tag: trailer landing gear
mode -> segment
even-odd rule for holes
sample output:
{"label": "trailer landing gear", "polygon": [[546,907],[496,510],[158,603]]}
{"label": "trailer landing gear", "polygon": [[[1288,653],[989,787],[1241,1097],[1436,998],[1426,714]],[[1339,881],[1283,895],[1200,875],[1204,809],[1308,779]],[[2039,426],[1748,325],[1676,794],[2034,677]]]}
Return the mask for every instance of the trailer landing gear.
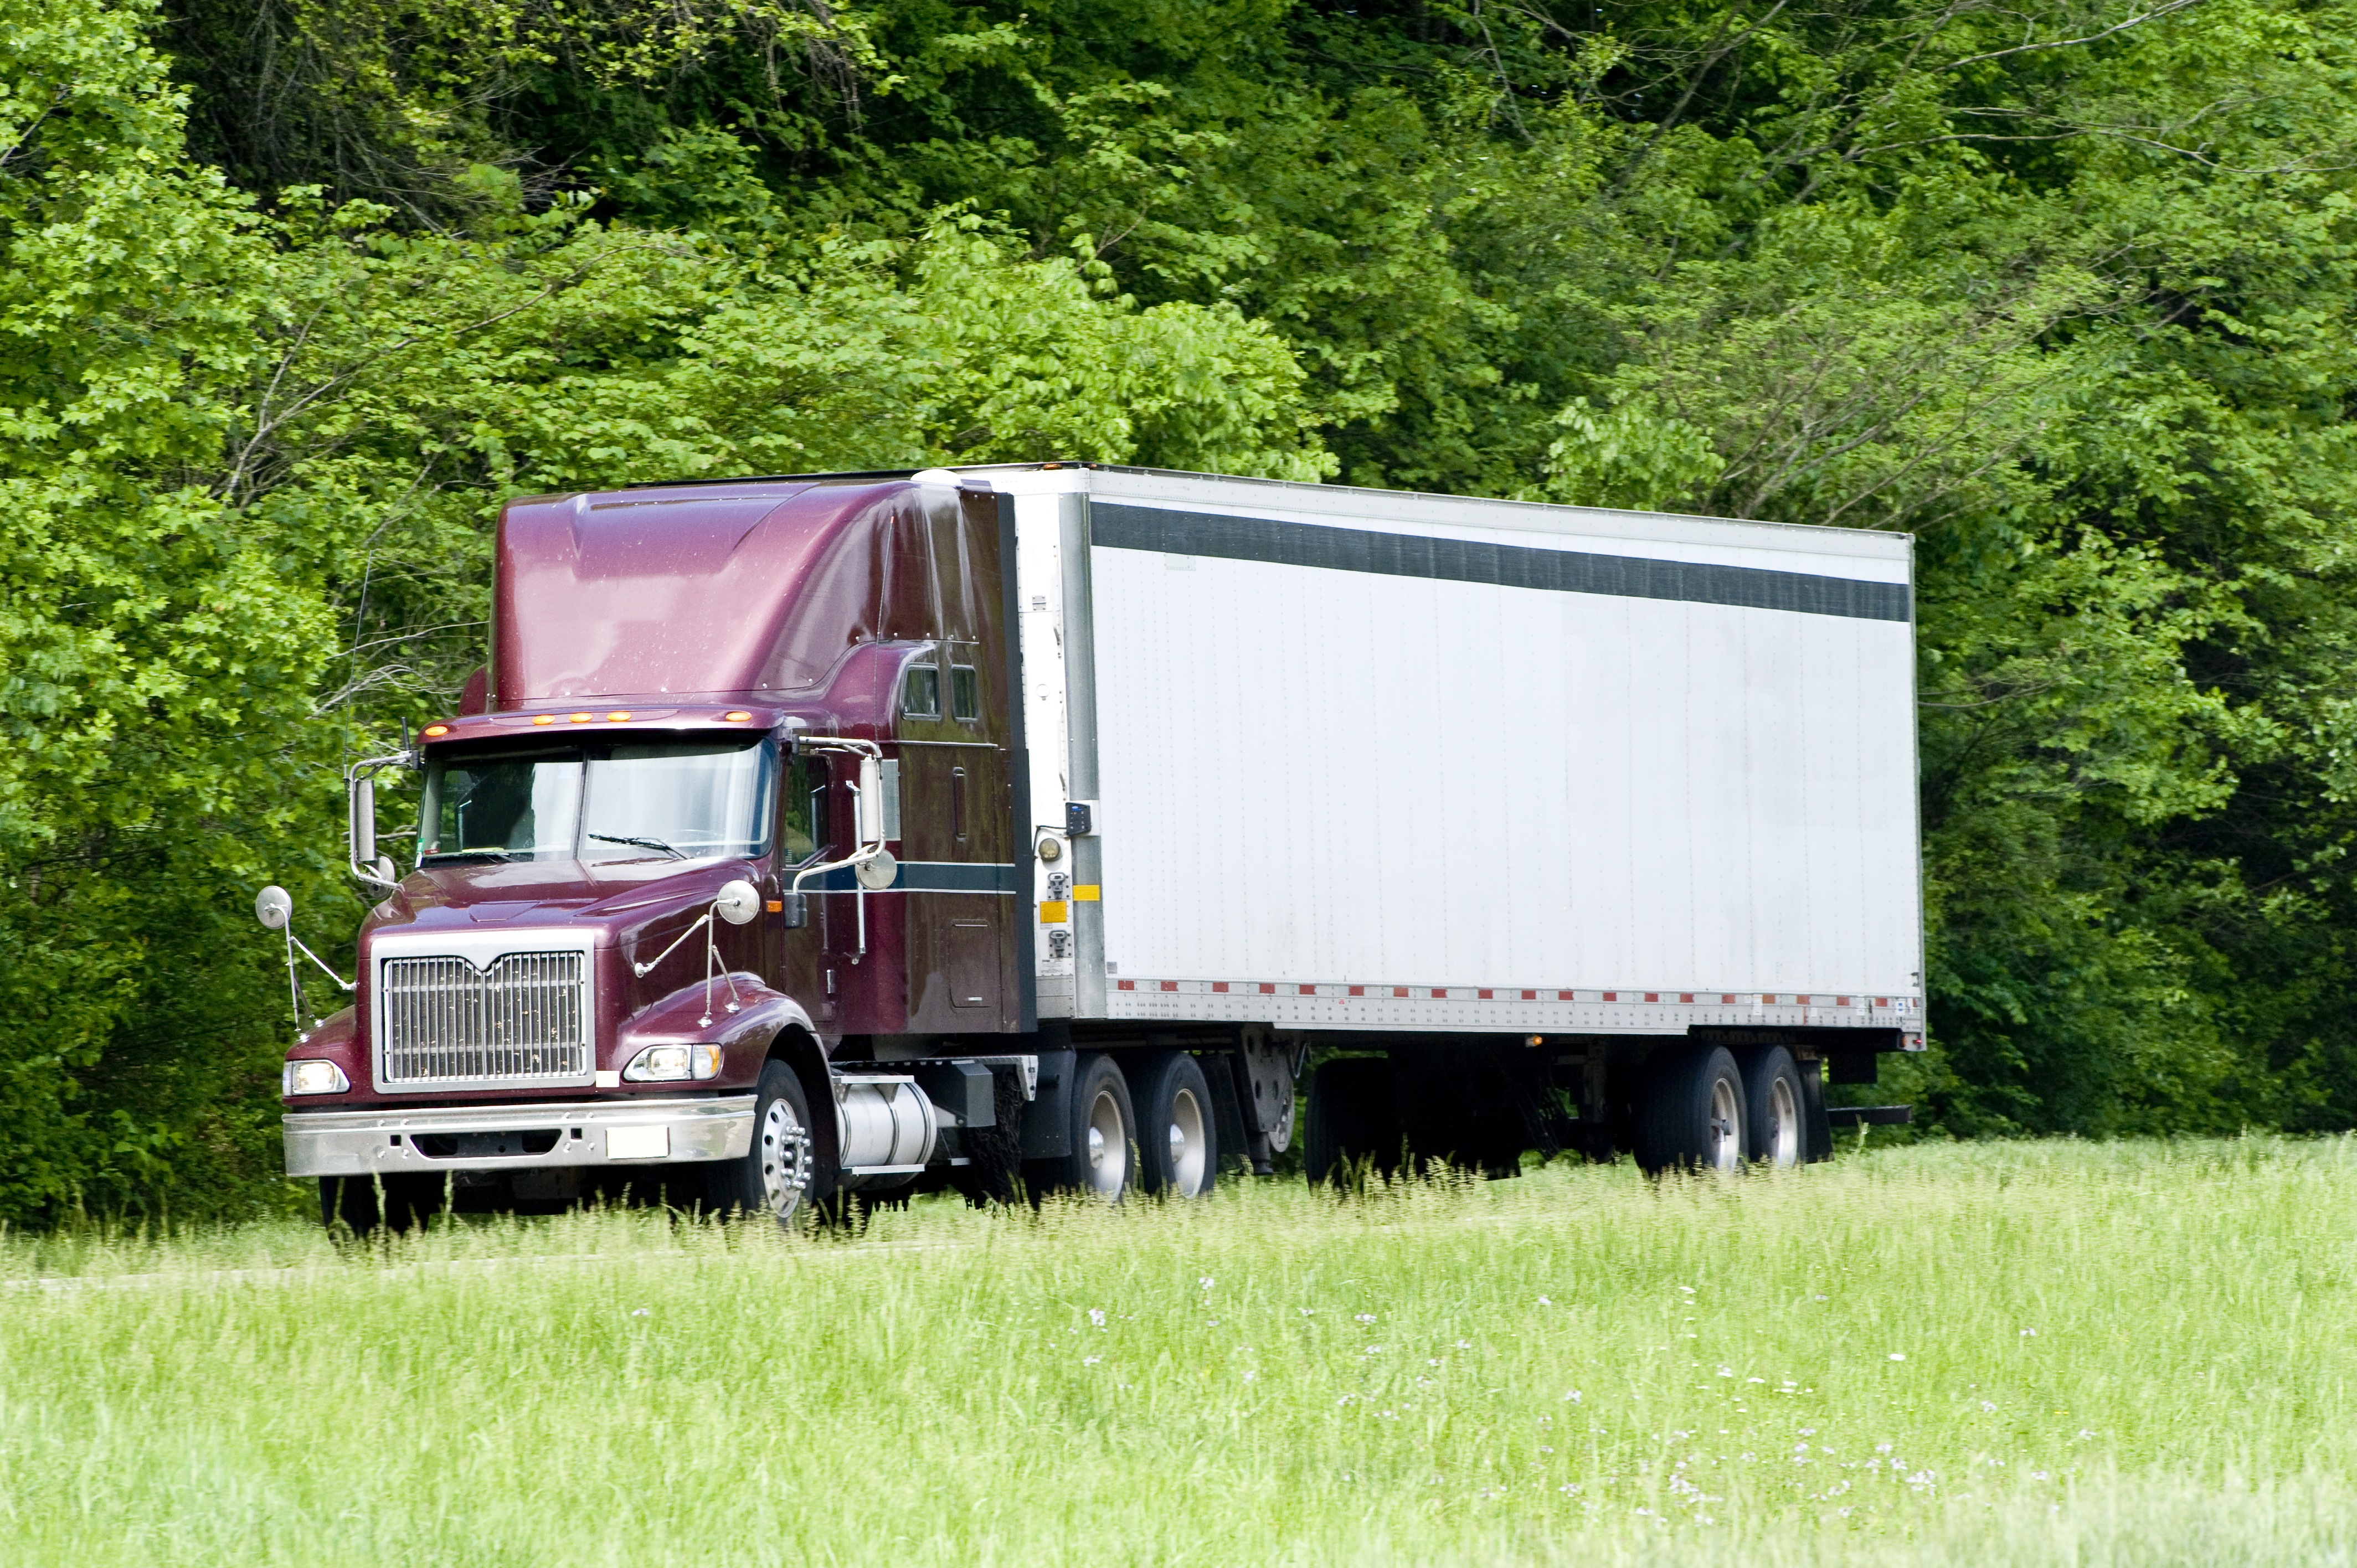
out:
{"label": "trailer landing gear", "polygon": [[1386,1176],[1399,1168],[1403,1139],[1395,1097],[1394,1065],[1387,1058],[1360,1058],[1326,1062],[1316,1070],[1309,1090],[1304,1155],[1308,1177],[1314,1186],[1332,1180],[1348,1184],[1353,1167],[1365,1161]]}

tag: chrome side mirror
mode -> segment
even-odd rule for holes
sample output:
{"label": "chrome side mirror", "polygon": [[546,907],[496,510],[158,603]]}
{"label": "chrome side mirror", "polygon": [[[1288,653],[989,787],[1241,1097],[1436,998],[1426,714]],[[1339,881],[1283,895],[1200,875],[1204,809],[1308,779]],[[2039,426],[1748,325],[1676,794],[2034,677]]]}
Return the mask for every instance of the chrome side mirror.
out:
{"label": "chrome side mirror", "polygon": [[264,929],[274,931],[285,929],[291,919],[292,907],[291,895],[274,884],[263,888],[255,899],[254,909],[256,918]]}
{"label": "chrome side mirror", "polygon": [[350,861],[354,866],[374,869],[378,858],[376,844],[375,794],[372,778],[362,775],[352,778],[349,794],[348,838]]}
{"label": "chrome side mirror", "polygon": [[760,908],[759,894],[752,884],[741,879],[734,879],[724,885],[713,905],[714,910],[724,919],[734,925],[743,925],[753,919]]}

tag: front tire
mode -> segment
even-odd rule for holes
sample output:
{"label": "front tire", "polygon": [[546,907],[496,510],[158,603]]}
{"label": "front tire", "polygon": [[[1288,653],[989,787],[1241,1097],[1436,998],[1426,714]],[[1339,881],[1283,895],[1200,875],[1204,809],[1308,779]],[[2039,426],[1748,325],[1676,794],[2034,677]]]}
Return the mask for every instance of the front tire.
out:
{"label": "front tire", "polygon": [[1194,1058],[1174,1050],[1151,1058],[1139,1079],[1137,1101],[1141,1111],[1139,1147],[1141,1185],[1147,1191],[1189,1199],[1211,1192],[1218,1169],[1217,1136],[1207,1079]]}
{"label": "front tire", "polygon": [[1690,1046],[1663,1052],[1658,1057],[1649,1080],[1640,1122],[1637,1155],[1640,1165],[1651,1174],[1684,1169],[1734,1175],[1741,1168],[1746,1154],[1744,1082],[1732,1055],[1723,1047]]}
{"label": "front tire", "polygon": [[341,1223],[356,1236],[368,1236],[382,1228],[400,1234],[423,1224],[444,1208],[446,1184],[442,1176],[429,1173],[398,1173],[376,1176],[318,1177],[321,1220],[330,1231]]}
{"label": "front tire", "polygon": [[752,1142],[746,1155],[707,1165],[707,1195],[716,1211],[767,1215],[782,1228],[793,1226],[811,1199],[816,1178],[815,1145],[807,1096],[800,1079],[788,1063],[773,1058],[765,1064],[758,1084]]}

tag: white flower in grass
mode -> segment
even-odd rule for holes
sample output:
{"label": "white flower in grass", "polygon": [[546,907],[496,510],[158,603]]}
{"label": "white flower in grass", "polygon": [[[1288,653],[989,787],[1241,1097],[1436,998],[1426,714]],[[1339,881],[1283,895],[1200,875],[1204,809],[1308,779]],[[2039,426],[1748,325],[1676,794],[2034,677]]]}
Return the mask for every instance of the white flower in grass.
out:
{"label": "white flower in grass", "polygon": [[1375,1314],[1362,1313],[1355,1316],[1355,1321],[1369,1324],[1374,1323],[1377,1319]]}
{"label": "white flower in grass", "polygon": [[1216,1283],[1214,1278],[1211,1276],[1201,1276],[1198,1282],[1202,1289],[1209,1290],[1212,1288]]}
{"label": "white flower in grass", "polygon": [[1994,1412],[1997,1407],[1993,1402],[1984,1400],[1980,1402],[1982,1410],[1986,1412]]}
{"label": "white flower in grass", "polygon": [[1581,1392],[1577,1390],[1571,1390],[1563,1397],[1564,1402],[1581,1402]]}
{"label": "white flower in grass", "polygon": [[1537,1298],[1537,1305],[1553,1305],[1550,1298],[1544,1295],[1542,1295]]}
{"label": "white flower in grass", "polygon": [[1101,1309],[1089,1309],[1088,1315],[1092,1326],[1103,1327],[1106,1321],[1106,1314]]}
{"label": "white flower in grass", "polygon": [[1102,1359],[1098,1356],[1090,1356],[1083,1359],[1082,1365],[1087,1366],[1098,1365]]}
{"label": "white flower in grass", "polygon": [[1904,1352],[1890,1352],[1888,1359],[1894,1362],[1902,1362],[1908,1359]]}
{"label": "white flower in grass", "polygon": [[2032,1472],[2030,1479],[2040,1481],[2045,1481],[2050,1479],[2050,1476],[2049,1472],[2043,1469]]}
{"label": "white flower in grass", "polygon": [[1242,1374],[1243,1380],[1254,1380],[1257,1376],[1256,1370],[1247,1369]]}

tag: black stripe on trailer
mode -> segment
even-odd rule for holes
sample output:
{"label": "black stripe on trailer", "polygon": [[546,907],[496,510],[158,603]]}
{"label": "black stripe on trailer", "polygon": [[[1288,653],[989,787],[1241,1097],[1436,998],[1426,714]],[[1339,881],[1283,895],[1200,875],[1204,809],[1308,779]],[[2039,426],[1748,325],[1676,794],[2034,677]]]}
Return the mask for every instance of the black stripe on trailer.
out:
{"label": "black stripe on trailer", "polygon": [[1134,506],[1097,500],[1091,507],[1095,546],[1542,590],[1676,601],[1900,622],[1910,620],[1910,586],[1798,572],[1631,557]]}

